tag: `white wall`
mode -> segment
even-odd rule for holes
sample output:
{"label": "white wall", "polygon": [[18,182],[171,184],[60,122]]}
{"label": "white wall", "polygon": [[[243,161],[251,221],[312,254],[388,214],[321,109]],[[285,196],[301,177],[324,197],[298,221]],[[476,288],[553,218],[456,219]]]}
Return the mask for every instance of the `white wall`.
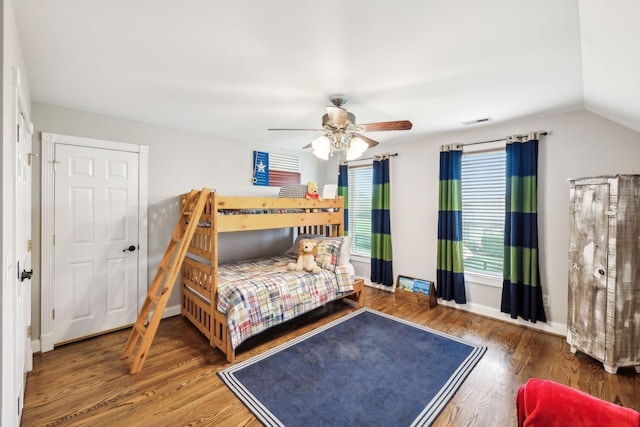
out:
{"label": "white wall", "polygon": [[[539,153],[538,199],[539,215],[539,249],[542,290],[549,298],[550,306],[545,308],[548,324],[538,323],[534,326],[562,334],[566,331],[567,308],[568,257],[569,221],[568,178],[619,173],[640,173],[640,134],[594,114],[584,111],[547,117],[515,121],[508,124],[478,127],[466,131],[430,137],[423,140],[399,144],[383,144],[371,153],[398,152],[398,157],[391,159],[392,199],[392,240],[395,277],[399,274],[435,280],[437,227],[439,150],[441,144],[466,143],[497,139],[508,135],[540,130],[548,131],[549,135],[541,138]],[[501,289],[467,282],[467,304],[460,308],[510,321],[509,315],[500,313]],[[359,265],[361,271],[368,271],[366,265]],[[521,324],[535,325],[520,320]]]}
{"label": "white wall", "polygon": [[[549,299],[549,306],[545,307],[548,323],[521,323],[564,334],[567,315],[568,178],[617,173],[640,173],[640,134],[594,114],[582,111],[553,116],[519,120],[505,124],[472,128],[466,131],[428,137],[423,140],[396,144],[385,143],[366,154],[398,153],[398,157],[392,159],[392,222],[394,273],[435,280],[436,254],[439,146],[443,144],[476,142],[537,130],[547,130],[549,135],[541,139],[539,158],[539,238],[542,291]],[[262,149],[276,152],[273,148],[256,146],[173,129],[149,125],[36,103],[32,108],[36,130],[150,145],[149,233],[150,255],[149,277],[153,276],[176,220],[170,213],[177,202],[177,195],[193,187],[212,186],[222,194],[245,195],[273,195],[276,189],[252,187],[251,182],[251,149]],[[460,308],[510,321],[509,315],[500,313],[501,289],[467,282],[468,303]],[[335,161],[319,162],[308,153],[289,153],[302,156],[303,181],[337,182]],[[237,259],[255,255],[247,250],[257,237],[251,234],[241,234],[225,241],[221,256]],[[34,176],[34,236],[39,234],[39,178]],[[39,315],[39,277],[34,277],[34,317]],[[269,251],[274,240],[272,235],[269,239],[261,239],[262,245],[257,252]],[[368,278],[368,264],[355,262],[358,273]],[[286,235],[276,250],[288,245]],[[177,304],[177,294],[172,296],[170,304]]]}
{"label": "white wall", "polygon": [[[94,114],[34,102],[33,106],[34,136],[34,151],[41,152],[40,132],[46,132],[147,145],[149,149],[149,255],[148,277],[152,280],[169,241],[171,233],[178,219],[179,195],[193,189],[208,187],[217,190],[221,195],[243,195],[276,196],[279,188],[252,186],[252,150],[258,150],[301,157],[302,182],[316,180],[321,168],[326,165],[307,152],[294,152],[237,141],[222,139],[201,134]],[[282,252],[291,244],[291,237],[286,231],[274,231],[237,233],[222,236],[220,240],[220,262]],[[40,265],[40,170],[37,166],[34,171],[33,206],[34,265]],[[40,331],[40,276],[36,273],[33,278],[33,316],[34,339],[38,339]],[[168,307],[179,305],[179,287],[175,285]]]}

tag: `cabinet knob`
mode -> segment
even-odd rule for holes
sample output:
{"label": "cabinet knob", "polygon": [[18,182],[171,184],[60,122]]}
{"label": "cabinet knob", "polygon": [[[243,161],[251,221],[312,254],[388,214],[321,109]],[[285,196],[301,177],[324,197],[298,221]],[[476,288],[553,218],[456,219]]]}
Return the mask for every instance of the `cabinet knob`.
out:
{"label": "cabinet knob", "polygon": [[603,269],[599,269],[598,272],[600,275],[604,275],[605,274],[605,270]]}

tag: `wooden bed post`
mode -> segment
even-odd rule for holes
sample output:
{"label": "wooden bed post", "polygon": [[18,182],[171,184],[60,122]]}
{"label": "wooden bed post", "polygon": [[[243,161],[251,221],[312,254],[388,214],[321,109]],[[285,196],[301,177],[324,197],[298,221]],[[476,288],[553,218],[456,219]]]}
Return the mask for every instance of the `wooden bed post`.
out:
{"label": "wooden bed post", "polygon": [[225,323],[222,323],[222,319],[217,314],[217,290],[218,268],[218,246],[219,242],[218,235],[218,199],[217,195],[214,191],[210,197],[211,206],[210,213],[210,227],[211,239],[210,256],[211,272],[212,276],[211,281],[211,286],[210,313],[212,322],[215,322],[215,333],[210,333],[210,345],[216,347],[227,344],[228,346],[229,336],[226,321],[226,317],[224,317]]}

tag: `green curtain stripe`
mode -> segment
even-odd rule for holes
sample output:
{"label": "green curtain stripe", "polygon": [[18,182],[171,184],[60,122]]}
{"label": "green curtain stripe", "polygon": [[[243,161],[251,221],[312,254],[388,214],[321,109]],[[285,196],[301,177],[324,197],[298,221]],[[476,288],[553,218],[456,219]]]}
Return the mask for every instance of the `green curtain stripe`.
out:
{"label": "green curtain stripe", "polygon": [[462,254],[463,242],[459,241],[445,240],[438,240],[437,268],[440,270],[451,271],[455,273],[464,273],[463,259],[462,256],[445,256],[442,254]]}
{"label": "green curtain stripe", "polygon": [[[345,215],[347,210],[348,212],[349,200],[349,195],[348,186],[344,186],[338,185],[337,190],[337,195],[343,197],[343,212]],[[347,236],[349,235],[349,230],[345,229],[344,230],[344,235]],[[343,224],[343,226],[345,225],[347,224]]]}
{"label": "green curtain stripe", "polygon": [[507,206],[511,212],[532,213],[537,213],[537,176],[527,176],[525,177],[511,176],[511,201],[510,206]]}
{"label": "green curtain stripe", "polygon": [[375,233],[371,233],[371,252],[376,254],[376,259],[381,259],[385,261],[392,261],[392,255],[391,236],[387,234]]}
{"label": "green curtain stripe", "polygon": [[[539,286],[538,257],[538,253],[537,249],[518,247],[505,247],[504,272],[504,278],[513,283],[522,283],[526,285],[534,287]],[[511,259],[516,260],[522,260],[522,262],[511,262]]]}
{"label": "green curtain stripe", "polygon": [[439,181],[439,202],[438,209],[441,211],[462,211],[461,185],[461,181],[458,180]]}
{"label": "green curtain stripe", "polygon": [[390,210],[390,196],[389,198],[390,191],[390,187],[388,182],[383,184],[379,184],[373,185],[372,192],[372,209],[386,210]]}

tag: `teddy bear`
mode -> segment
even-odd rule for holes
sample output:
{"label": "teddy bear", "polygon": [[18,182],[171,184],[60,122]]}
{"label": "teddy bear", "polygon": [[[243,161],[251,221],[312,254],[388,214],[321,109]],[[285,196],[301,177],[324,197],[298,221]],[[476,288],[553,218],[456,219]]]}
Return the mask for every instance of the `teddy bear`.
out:
{"label": "teddy bear", "polygon": [[305,199],[322,201],[322,198],[318,192],[318,184],[314,182],[308,182],[307,187],[307,191],[305,195]]}
{"label": "teddy bear", "polygon": [[310,239],[301,239],[299,243],[298,258],[296,263],[289,263],[288,266],[289,270],[298,271],[305,270],[314,273],[320,272],[321,268],[317,264],[315,260],[315,256],[317,252],[317,241]]}
{"label": "teddy bear", "polygon": [[[322,198],[318,192],[318,184],[314,182],[308,182],[307,187],[307,191],[305,194],[305,199],[310,200],[315,200],[322,201]],[[305,211],[308,213],[312,211],[311,210],[307,208]],[[318,209],[314,207],[313,212],[318,212]]]}

